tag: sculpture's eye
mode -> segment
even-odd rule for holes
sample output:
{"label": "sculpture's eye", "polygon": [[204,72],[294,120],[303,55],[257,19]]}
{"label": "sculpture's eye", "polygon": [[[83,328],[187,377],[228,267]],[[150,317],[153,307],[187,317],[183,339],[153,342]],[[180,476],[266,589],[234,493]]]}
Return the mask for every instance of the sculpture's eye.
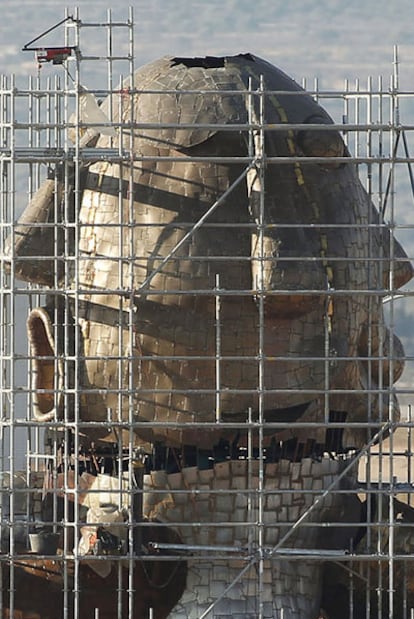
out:
{"label": "sculpture's eye", "polygon": [[[318,125],[320,126],[302,130],[297,133],[297,142],[303,154],[310,157],[322,157],[327,158],[327,161],[321,164],[322,167],[329,169],[342,167],[343,163],[334,161],[334,158],[346,156],[346,151],[344,143],[338,131],[334,129],[329,129],[329,125],[326,118],[316,115],[306,119],[306,123],[312,125]],[[321,126],[325,124],[326,128]]]}

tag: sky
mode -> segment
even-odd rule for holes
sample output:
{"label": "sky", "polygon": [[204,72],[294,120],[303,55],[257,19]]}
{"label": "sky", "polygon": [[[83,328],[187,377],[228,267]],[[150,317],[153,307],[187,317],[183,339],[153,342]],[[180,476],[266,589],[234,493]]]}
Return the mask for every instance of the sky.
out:
{"label": "sky", "polygon": [[[61,0],[19,0],[17,11],[15,0],[1,0],[2,17],[0,28],[0,73],[30,74],[37,71],[30,55],[20,52],[24,44],[64,17],[66,8],[71,14],[77,7],[81,21],[104,21],[110,8],[113,19],[127,20],[130,5],[134,9],[136,62],[138,66],[166,54],[181,55],[227,54],[250,51],[271,61],[297,79],[318,77],[326,88],[342,85],[345,79],[366,81],[367,76],[383,75],[386,80],[392,71],[394,45],[398,45],[401,64],[401,80],[404,87],[409,88],[414,80],[414,43],[412,33],[414,18],[414,3],[410,0],[300,0],[207,0],[153,0],[149,2],[122,0],[110,3],[104,0],[79,0],[75,6]],[[58,35],[54,43],[59,44]]]}

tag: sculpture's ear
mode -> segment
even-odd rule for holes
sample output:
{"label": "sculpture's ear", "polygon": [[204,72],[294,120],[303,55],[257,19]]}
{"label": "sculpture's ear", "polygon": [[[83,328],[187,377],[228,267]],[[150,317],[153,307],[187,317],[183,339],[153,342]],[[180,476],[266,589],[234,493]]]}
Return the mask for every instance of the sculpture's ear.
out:
{"label": "sculpture's ear", "polygon": [[52,323],[49,314],[45,308],[35,308],[30,312],[27,322],[27,329],[33,366],[31,374],[31,384],[33,404],[33,413],[35,420],[44,422],[61,419],[63,414],[63,384],[64,378],[62,357],[57,355]]}
{"label": "sculpture's ear", "polygon": [[[72,360],[74,353],[74,345],[77,338],[75,334],[76,326],[70,309],[59,304],[54,296],[46,306],[33,308],[29,313],[27,320],[27,332],[30,352],[31,368],[30,379],[31,383],[32,413],[35,421],[45,422],[61,420],[64,416],[68,419],[73,419],[74,403],[72,392],[75,382],[75,366]],[[65,312],[65,326],[63,327],[63,319],[62,312]]]}

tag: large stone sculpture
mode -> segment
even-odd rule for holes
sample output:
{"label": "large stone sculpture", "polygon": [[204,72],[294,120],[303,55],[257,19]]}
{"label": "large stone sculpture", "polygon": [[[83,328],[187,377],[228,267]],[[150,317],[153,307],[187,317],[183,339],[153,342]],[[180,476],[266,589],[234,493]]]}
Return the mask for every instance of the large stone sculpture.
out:
{"label": "large stone sculpture", "polygon": [[[74,317],[72,342],[78,358],[74,368],[63,362],[68,340],[55,341],[57,310],[34,309],[28,322],[35,369],[33,383],[35,416],[41,421],[76,418],[87,441],[105,436],[108,421],[133,424],[136,444],[148,453],[144,515],[172,524],[188,546],[208,546],[213,556],[191,558],[186,592],[172,616],[190,618],[205,616],[316,618],[320,602],[320,570],[314,560],[296,561],[279,550],[291,546],[309,553],[325,547],[344,549],[341,536],[329,542],[316,523],[352,518],[352,505],[334,490],[353,486],[355,479],[351,456],[365,446],[388,419],[398,420],[398,404],[391,388],[403,369],[403,346],[384,326],[382,297],[411,279],[411,265],[364,190],[341,137],[325,110],[280,70],[250,54],[221,58],[164,58],[138,70],[133,81],[102,103],[102,111],[112,116],[117,136],[101,135],[94,143],[98,149],[116,145],[131,156],[82,167],[82,192],[79,213],[70,214],[74,199],[57,179],[46,181],[15,229],[14,274],[65,292],[65,307]],[[66,204],[60,227],[73,217],[77,233],[62,235],[71,246],[75,261],[57,251],[59,233],[52,238],[32,222],[50,222],[59,202]],[[320,492],[332,486],[321,501]]]}

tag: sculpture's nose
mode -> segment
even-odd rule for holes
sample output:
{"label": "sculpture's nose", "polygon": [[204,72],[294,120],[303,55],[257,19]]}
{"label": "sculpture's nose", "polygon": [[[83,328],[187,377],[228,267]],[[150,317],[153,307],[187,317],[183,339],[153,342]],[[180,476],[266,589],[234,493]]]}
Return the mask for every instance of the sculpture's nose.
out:
{"label": "sculpture's nose", "polygon": [[[74,192],[76,172],[80,204],[89,164],[81,164],[76,171],[73,161],[67,161],[50,170],[50,174],[35,193],[14,227],[13,231],[5,241],[5,259],[6,267],[10,271],[13,262],[13,273],[16,278],[36,284],[57,288],[62,278],[72,266],[72,262],[67,257],[74,255],[74,245],[75,201]],[[86,134],[80,142],[80,146],[90,146],[96,143],[96,137]]]}
{"label": "sculpture's nose", "polygon": [[52,222],[55,204],[62,199],[62,187],[52,179],[47,179],[34,195],[14,228],[14,232],[6,239],[5,250],[6,260],[9,270],[12,260],[15,275],[18,279],[52,287],[55,281],[55,277],[59,278],[61,269],[58,265],[59,228],[54,226]]}

